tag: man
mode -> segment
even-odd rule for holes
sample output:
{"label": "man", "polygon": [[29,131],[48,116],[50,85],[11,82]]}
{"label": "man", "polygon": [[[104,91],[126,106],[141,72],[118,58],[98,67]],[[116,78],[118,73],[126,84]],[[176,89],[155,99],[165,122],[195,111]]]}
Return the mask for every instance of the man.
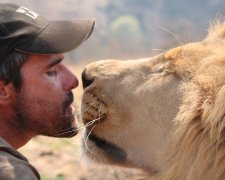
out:
{"label": "man", "polygon": [[37,135],[44,135],[54,137],[71,137],[77,134],[72,106],[73,98],[72,90],[78,86],[78,80],[62,63],[64,53],[75,48],[88,38],[92,32],[94,25],[94,19],[83,20],[61,21],[49,22],[43,17],[25,7],[12,4],[0,4],[0,179],[7,180],[17,179],[26,180],[31,180],[40,179],[38,172],[27,160],[23,155],[19,153],[16,149],[24,145],[33,137]]}

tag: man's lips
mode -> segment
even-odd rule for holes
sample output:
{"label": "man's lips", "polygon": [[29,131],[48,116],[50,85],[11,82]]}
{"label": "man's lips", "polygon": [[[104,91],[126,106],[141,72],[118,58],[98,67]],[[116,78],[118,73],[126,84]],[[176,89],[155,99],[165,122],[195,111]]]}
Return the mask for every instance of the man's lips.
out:
{"label": "man's lips", "polygon": [[72,104],[68,106],[67,111],[71,112],[71,114],[73,114],[75,109]]}

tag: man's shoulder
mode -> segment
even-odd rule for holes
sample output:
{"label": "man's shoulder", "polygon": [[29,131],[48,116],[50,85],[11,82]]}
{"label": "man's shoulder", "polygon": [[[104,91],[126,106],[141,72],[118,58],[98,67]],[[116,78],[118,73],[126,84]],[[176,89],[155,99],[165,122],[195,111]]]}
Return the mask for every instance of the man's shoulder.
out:
{"label": "man's shoulder", "polygon": [[7,155],[15,157],[17,157],[17,158],[28,162],[27,158],[24,156],[14,148],[6,141],[2,138],[0,136],[0,153],[2,153],[2,155]]}
{"label": "man's shoulder", "polygon": [[35,180],[40,179],[39,173],[37,171],[34,167],[30,164],[29,163],[25,157],[1,138],[0,139],[0,179],[9,180],[17,179],[30,180]]}

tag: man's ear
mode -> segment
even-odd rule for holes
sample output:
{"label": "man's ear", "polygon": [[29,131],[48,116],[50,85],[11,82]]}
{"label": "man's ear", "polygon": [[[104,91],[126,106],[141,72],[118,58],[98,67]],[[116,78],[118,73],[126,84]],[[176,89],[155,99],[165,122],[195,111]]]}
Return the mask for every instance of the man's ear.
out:
{"label": "man's ear", "polygon": [[10,101],[11,103],[11,101],[15,94],[15,89],[12,83],[5,84],[3,81],[0,81],[0,104],[8,104]]}

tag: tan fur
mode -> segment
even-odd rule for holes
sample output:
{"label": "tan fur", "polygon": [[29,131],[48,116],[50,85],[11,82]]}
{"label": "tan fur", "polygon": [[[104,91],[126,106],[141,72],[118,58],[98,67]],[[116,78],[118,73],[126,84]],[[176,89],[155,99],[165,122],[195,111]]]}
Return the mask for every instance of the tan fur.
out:
{"label": "tan fur", "polygon": [[[149,172],[151,179],[168,180],[216,180],[225,179],[225,24],[218,21],[209,31],[208,36],[201,42],[192,43],[175,48],[165,53],[152,58],[141,59],[133,61],[101,61],[90,64],[86,68],[85,75],[87,79],[94,79],[93,83],[84,90],[82,114],[84,123],[90,122],[92,119],[100,117],[103,113],[105,118],[94,126],[91,133],[101,139],[112,144],[126,152],[126,161],[117,162],[110,159],[110,155],[105,153],[105,151],[96,147],[95,143],[90,140],[83,146],[83,150],[86,155],[92,159],[106,163],[139,168]],[[85,131],[90,132],[90,127]],[[102,103],[103,109],[99,108]]]}

